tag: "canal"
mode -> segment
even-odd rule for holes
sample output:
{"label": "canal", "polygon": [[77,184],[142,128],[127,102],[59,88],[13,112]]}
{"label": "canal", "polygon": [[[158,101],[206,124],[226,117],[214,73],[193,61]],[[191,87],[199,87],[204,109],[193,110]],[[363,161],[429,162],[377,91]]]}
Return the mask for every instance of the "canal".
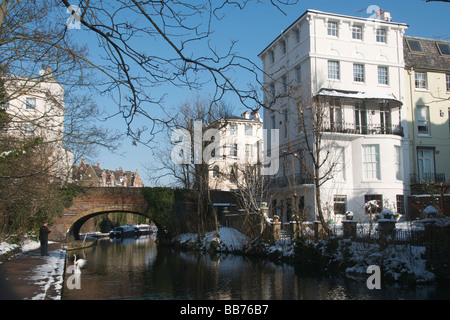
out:
{"label": "canal", "polygon": [[62,300],[127,299],[150,299],[155,300],[182,299],[223,300],[227,299],[240,300],[284,300],[379,299],[449,299],[448,291],[444,295],[439,287],[429,285],[412,288],[395,285],[389,286],[384,284],[380,290],[369,290],[366,285],[366,279],[357,280],[323,275],[313,275],[309,272],[300,270],[289,264],[273,262],[265,259],[229,254],[212,255],[205,253],[188,252],[166,247],[158,247],[153,236],[141,236],[140,238],[117,240],[103,239],[98,241],[96,246],[67,253],[66,269],[73,264],[72,255],[89,260],[79,276],[79,288],[69,289],[67,283],[74,280],[69,278],[73,275],[66,273],[62,295]]}

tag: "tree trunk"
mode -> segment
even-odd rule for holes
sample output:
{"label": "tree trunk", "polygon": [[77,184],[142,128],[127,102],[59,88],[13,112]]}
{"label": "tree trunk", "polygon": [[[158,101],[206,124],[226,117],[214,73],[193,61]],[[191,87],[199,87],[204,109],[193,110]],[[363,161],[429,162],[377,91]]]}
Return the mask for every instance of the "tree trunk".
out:
{"label": "tree trunk", "polygon": [[323,211],[321,205],[321,194],[320,189],[319,172],[319,168],[316,168],[315,172],[316,176],[314,179],[315,187],[315,194],[317,210],[319,218],[319,220],[327,234],[330,234],[331,229],[330,229],[328,224],[325,220],[325,219],[323,215]]}

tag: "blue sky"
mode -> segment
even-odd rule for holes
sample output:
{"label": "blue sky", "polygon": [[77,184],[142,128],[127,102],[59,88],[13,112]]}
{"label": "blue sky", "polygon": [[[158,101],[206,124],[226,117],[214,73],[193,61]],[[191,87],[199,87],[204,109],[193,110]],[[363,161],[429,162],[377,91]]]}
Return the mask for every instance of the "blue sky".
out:
{"label": "blue sky", "polygon": [[[307,10],[311,9],[359,17],[368,17],[366,10],[370,5],[375,5],[391,13],[393,22],[405,23],[409,25],[405,35],[429,38],[439,38],[445,40],[450,40],[450,4],[439,2],[427,2],[420,0],[384,1],[385,0],[361,1],[299,0],[298,4],[291,6],[283,7],[286,15],[271,6],[269,1],[265,0],[263,4],[251,3],[242,11],[230,8],[225,11],[225,17],[218,23],[213,24],[215,45],[220,49],[225,49],[232,39],[238,41],[234,49],[239,55],[244,56],[259,64],[258,54],[285,29]],[[134,170],[138,169],[146,185],[150,185],[143,165],[154,163],[155,159],[150,149],[141,145],[133,146],[131,140],[124,139],[121,150],[118,151],[125,155],[112,154],[106,151],[101,151],[95,162],[99,162],[102,168],[115,169],[121,167],[125,170]],[[205,90],[201,92],[168,88],[164,88],[167,94],[166,106],[168,110],[182,102],[198,94],[206,96],[209,92]],[[126,130],[122,119],[117,118],[109,121],[109,125],[120,130]],[[231,99],[236,115],[244,111],[237,102]],[[252,81],[239,73],[237,77],[240,83],[245,84]],[[91,50],[91,55],[95,55],[95,51]]]}

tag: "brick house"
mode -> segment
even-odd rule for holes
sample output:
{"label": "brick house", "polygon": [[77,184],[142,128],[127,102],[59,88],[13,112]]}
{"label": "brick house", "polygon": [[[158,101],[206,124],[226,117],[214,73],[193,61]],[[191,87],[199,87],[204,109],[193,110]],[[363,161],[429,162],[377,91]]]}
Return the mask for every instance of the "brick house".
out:
{"label": "brick house", "polygon": [[73,167],[73,181],[83,186],[94,187],[144,187],[144,184],[139,175],[138,168],[135,172],[129,171],[125,171],[121,168],[117,170],[103,169],[101,168],[99,162],[95,165],[85,163],[84,159],[81,159],[80,164]]}

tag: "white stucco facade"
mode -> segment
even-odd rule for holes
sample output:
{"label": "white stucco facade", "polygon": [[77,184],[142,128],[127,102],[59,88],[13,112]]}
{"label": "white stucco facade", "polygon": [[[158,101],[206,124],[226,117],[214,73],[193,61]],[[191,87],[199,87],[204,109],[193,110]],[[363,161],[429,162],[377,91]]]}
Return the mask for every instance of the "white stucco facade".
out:
{"label": "white stucco facade", "polygon": [[[404,105],[405,97],[404,84],[403,35],[408,26],[404,24],[391,22],[389,13],[384,12],[375,19],[366,19],[308,10],[258,55],[263,62],[265,102],[269,109],[264,112],[264,129],[280,129],[280,150],[288,150],[280,155],[281,168],[275,179],[272,199],[268,201],[276,212],[288,221],[290,212],[286,212],[288,207],[296,207],[307,212],[309,219],[316,219],[315,189],[310,178],[301,167],[299,157],[291,147],[295,144],[300,153],[306,151],[298,119],[299,107],[298,101],[323,101],[325,117],[322,126],[322,154],[330,154],[327,160],[334,168],[320,188],[322,205],[328,220],[340,221],[344,216],[345,211],[352,211],[357,219],[363,221],[369,218],[365,204],[371,200],[377,200],[381,208],[388,208],[395,212],[404,213],[406,197],[409,193],[409,165],[406,117]],[[324,165],[321,170],[326,171],[328,165]]]}
{"label": "white stucco facade", "polygon": [[62,86],[55,81],[52,77],[48,76],[47,78],[35,80],[36,79],[6,79],[5,84],[8,102],[2,105],[2,106],[11,117],[11,122],[6,130],[9,135],[26,138],[27,137],[37,136],[42,137],[45,144],[53,150],[53,155],[47,162],[51,169],[53,175],[65,181],[71,180],[71,176],[70,171],[73,164],[73,153],[67,150],[63,146],[64,118],[65,111],[64,104],[64,90]]}
{"label": "white stucco facade", "polygon": [[[259,160],[259,152],[263,146],[262,141],[262,120],[258,112],[256,111],[249,115],[247,111],[239,117],[230,117],[225,119],[221,119],[212,124],[211,129],[219,131],[219,135],[220,141],[216,152],[213,157],[207,160],[209,171],[208,181],[210,189],[227,191],[234,190],[238,190],[243,184],[246,175],[257,174],[255,170]],[[251,172],[247,172],[249,168],[253,168]]]}

